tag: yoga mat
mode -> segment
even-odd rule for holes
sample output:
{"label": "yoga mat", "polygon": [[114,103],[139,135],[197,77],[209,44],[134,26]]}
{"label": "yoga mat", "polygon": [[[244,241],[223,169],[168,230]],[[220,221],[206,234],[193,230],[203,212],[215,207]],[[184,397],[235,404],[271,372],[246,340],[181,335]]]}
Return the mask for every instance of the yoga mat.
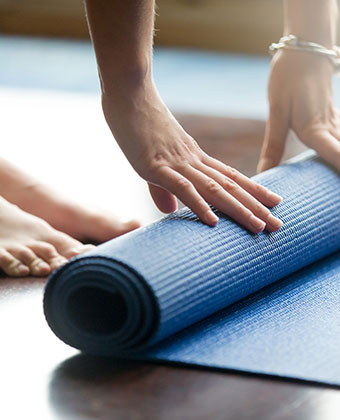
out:
{"label": "yoga mat", "polygon": [[200,222],[190,210],[184,209],[148,226],[110,241],[83,255],[75,258],[52,274],[47,284],[44,299],[44,308],[47,321],[56,335],[68,344],[88,353],[99,355],[181,363],[225,369],[230,369],[340,385],[340,254],[335,253],[340,249],[340,179],[337,173],[313,154],[308,153],[286,164],[257,175],[253,179],[283,196],[284,200],[272,212],[285,222],[280,232],[252,234],[219,212],[220,221],[216,227],[211,228]]}

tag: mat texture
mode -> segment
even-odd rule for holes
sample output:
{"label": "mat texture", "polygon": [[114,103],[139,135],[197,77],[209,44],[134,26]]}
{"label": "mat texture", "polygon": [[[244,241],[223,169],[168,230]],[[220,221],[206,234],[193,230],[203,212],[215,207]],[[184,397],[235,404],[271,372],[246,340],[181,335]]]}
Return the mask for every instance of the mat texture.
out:
{"label": "mat texture", "polygon": [[253,178],[283,196],[284,200],[272,212],[284,221],[283,229],[275,233],[251,234],[220,213],[220,223],[214,228],[204,225],[186,208],[153,224],[106,243],[83,256],[75,258],[51,276],[45,290],[44,305],[46,318],[54,333],[68,344],[91,354],[152,360],[160,360],[226,369],[232,369],[340,385],[340,254],[335,253],[340,249],[340,177],[313,154],[308,154]]}

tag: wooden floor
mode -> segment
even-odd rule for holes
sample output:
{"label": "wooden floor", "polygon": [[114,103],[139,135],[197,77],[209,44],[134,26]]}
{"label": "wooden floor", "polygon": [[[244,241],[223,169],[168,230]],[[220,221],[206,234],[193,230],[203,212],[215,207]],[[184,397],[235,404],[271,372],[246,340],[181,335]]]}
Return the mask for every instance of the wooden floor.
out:
{"label": "wooden floor", "polygon": [[[6,420],[39,419],[172,420],[285,420],[328,420],[340,418],[340,395],[339,390],[265,377],[249,376],[238,373],[212,371],[186,367],[161,366],[144,363],[125,363],[83,355],[61,343],[49,329],[43,317],[42,298],[45,279],[12,279],[2,278],[0,282],[0,396],[0,418]],[[104,203],[107,208],[111,203],[122,217],[138,212],[144,220],[151,221],[160,216],[155,210],[142,183],[128,167],[119,151],[114,148],[109,152],[112,140],[99,113],[99,106],[96,98],[44,97],[29,99],[30,107],[25,102],[28,94],[7,97],[2,126],[6,135],[3,149],[5,156],[37,174],[45,174],[45,178],[66,193]],[[209,153],[224,160],[249,174],[254,173],[264,130],[264,122],[181,115],[178,119]],[[23,115],[28,124],[12,124],[14,111]],[[293,142],[288,153],[295,154],[302,148]],[[122,179],[122,172],[124,180],[118,189],[116,179]],[[58,124],[52,125],[58,110]],[[76,179],[70,179],[70,173],[77,173]],[[52,150],[48,158],[41,153]],[[73,116],[71,124],[68,116],[73,109]],[[130,192],[119,197],[118,192]],[[77,130],[71,127],[79,123]]]}

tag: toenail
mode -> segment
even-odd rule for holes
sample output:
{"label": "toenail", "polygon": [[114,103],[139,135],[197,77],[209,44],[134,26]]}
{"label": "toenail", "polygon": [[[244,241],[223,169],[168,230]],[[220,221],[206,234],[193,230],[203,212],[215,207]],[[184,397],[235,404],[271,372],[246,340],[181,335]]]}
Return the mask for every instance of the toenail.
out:
{"label": "toenail", "polygon": [[28,274],[29,272],[29,268],[23,264],[20,264],[14,268],[14,272],[19,275],[21,275]]}
{"label": "toenail", "polygon": [[79,254],[82,253],[87,250],[92,250],[90,249],[95,248],[95,246],[91,244],[86,244],[79,247],[75,248],[74,248],[69,252],[71,252],[75,254]]}
{"label": "toenail", "polygon": [[82,248],[84,251],[84,249],[91,250],[96,248],[96,246],[92,244],[84,244]]}
{"label": "toenail", "polygon": [[40,268],[49,268],[49,265],[46,263],[42,261],[40,262],[39,262],[37,266]]}
{"label": "toenail", "polygon": [[52,266],[56,268],[67,263],[68,260],[66,258],[60,257],[61,258],[57,258],[53,261]]}
{"label": "toenail", "polygon": [[70,249],[69,253],[73,255],[76,255],[82,252],[82,248],[72,248],[74,249]]}
{"label": "toenail", "polygon": [[46,263],[43,261],[41,261],[37,263],[33,269],[35,272],[50,271],[50,266]]}

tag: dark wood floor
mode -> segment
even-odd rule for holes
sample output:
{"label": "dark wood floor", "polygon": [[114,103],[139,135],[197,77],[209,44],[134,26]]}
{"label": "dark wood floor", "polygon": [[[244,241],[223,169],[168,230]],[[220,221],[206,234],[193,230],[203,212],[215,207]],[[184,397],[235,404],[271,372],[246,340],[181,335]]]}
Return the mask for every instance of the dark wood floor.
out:
{"label": "dark wood floor", "polygon": [[[48,420],[52,419],[187,420],[251,420],[256,419],[269,420],[328,420],[340,418],[340,394],[338,390],[309,384],[289,382],[277,379],[226,372],[203,370],[187,367],[161,366],[144,363],[126,363],[82,355],[62,343],[54,336],[45,323],[41,303],[45,279],[12,279],[2,278],[0,282],[0,388],[1,395],[0,418],[5,420],[38,419]],[[235,120],[223,118],[188,116],[183,115],[178,117],[186,129],[195,137],[206,151],[250,174],[254,173],[264,130],[264,122]],[[293,154],[301,149],[293,143],[289,152]],[[150,206],[150,202],[146,199],[145,206]]]}

